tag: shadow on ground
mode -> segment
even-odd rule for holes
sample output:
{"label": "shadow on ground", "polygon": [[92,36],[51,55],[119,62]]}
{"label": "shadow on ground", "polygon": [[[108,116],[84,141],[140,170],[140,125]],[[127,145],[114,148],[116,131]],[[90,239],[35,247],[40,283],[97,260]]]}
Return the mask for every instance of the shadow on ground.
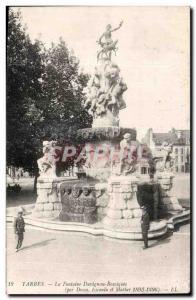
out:
{"label": "shadow on ground", "polygon": [[168,230],[166,234],[161,237],[157,240],[151,240],[151,245],[150,243],[149,248],[155,247],[159,245],[165,244],[170,242],[171,239],[169,238],[173,235],[173,231],[169,230]]}
{"label": "shadow on ground", "polygon": [[21,252],[23,250],[29,249],[36,248],[44,246],[46,246],[52,241],[57,239],[52,238],[54,239],[49,239],[41,242],[32,244],[33,245],[26,246],[21,248]]}
{"label": "shadow on ground", "polygon": [[185,225],[190,224],[190,220],[186,220],[180,223],[175,225],[175,227],[174,232],[178,232],[179,231],[181,226]]}

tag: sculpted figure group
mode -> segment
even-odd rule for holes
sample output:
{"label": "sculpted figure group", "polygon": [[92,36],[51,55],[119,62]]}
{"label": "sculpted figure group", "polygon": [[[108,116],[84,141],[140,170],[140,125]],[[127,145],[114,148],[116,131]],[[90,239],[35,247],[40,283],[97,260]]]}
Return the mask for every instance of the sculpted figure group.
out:
{"label": "sculpted figure group", "polygon": [[95,117],[105,114],[109,109],[115,117],[118,114],[119,110],[125,108],[126,105],[122,97],[123,92],[127,90],[127,86],[124,82],[121,76],[119,76],[120,70],[117,65],[109,61],[103,61],[102,64],[96,67],[94,74],[90,80],[87,87],[85,91],[87,98],[84,104],[84,107],[87,108],[89,113]]}
{"label": "sculpted figure group", "polygon": [[86,100],[83,107],[87,108],[89,113],[95,118],[106,114],[108,110],[114,115],[112,116],[117,116],[120,109],[127,107],[121,95],[127,90],[127,86],[120,75],[120,69],[116,64],[111,61],[111,56],[112,52],[117,50],[116,46],[117,40],[113,41],[111,34],[114,31],[118,29],[122,26],[122,21],[117,28],[112,29],[111,25],[107,25],[105,31],[99,39],[98,43],[102,48],[98,54],[97,58],[98,62],[97,67],[95,67],[94,73],[88,83],[87,87],[84,91],[86,95]]}

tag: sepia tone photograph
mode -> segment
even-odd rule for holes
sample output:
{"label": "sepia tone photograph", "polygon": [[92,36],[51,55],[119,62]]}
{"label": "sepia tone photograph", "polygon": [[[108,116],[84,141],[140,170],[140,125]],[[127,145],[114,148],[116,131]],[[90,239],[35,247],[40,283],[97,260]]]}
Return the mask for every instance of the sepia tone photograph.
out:
{"label": "sepia tone photograph", "polygon": [[12,295],[187,295],[192,293],[191,270],[191,141],[190,126],[191,10],[189,6],[6,6],[6,294]]}

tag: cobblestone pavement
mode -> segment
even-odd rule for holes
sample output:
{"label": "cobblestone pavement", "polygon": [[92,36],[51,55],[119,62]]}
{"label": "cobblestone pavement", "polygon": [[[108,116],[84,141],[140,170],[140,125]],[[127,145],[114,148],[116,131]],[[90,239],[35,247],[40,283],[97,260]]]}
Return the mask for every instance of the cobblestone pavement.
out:
{"label": "cobblestone pavement", "polygon": [[[189,224],[183,225],[172,235],[164,239],[154,240],[149,241],[150,247],[145,250],[141,249],[143,245],[142,241],[122,241],[89,235],[73,233],[63,233],[52,231],[45,231],[29,228],[26,229],[25,237],[23,247],[18,253],[14,252],[15,242],[12,225],[8,223],[7,236],[7,285],[14,281],[14,286],[8,288],[9,294],[17,289],[18,293],[96,293],[97,289],[102,293],[144,293],[153,292],[157,293],[184,292],[189,292],[189,288],[190,230]],[[85,285],[84,280],[92,285],[92,282],[99,283],[106,283],[108,287],[103,289]],[[122,288],[112,288],[111,284],[117,282],[122,282]],[[78,283],[80,287],[72,287],[67,290],[70,282]],[[38,281],[41,286],[37,288]]]}

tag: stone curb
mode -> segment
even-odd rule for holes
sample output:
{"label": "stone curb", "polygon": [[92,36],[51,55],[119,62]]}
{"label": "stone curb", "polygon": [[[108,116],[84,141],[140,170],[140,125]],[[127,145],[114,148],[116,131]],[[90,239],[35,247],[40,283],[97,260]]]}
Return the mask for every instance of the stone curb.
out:
{"label": "stone curb", "polygon": [[[93,224],[89,224],[69,222],[64,222],[39,219],[30,217],[29,215],[24,216],[25,222],[28,225],[35,227],[57,231],[74,232],[88,233],[96,236],[101,235],[112,238],[120,239],[133,240],[142,240],[142,235],[139,227],[133,229],[133,231],[125,229],[112,228],[108,226],[104,226],[103,224],[99,223]],[[174,229],[175,225],[182,222],[186,221],[190,219],[190,211],[188,210],[173,216],[170,219],[166,220],[159,221],[159,223],[153,222],[151,223],[151,227],[148,234],[149,239],[159,238],[167,233],[168,229]],[[8,214],[6,222],[13,222],[14,216]]]}
{"label": "stone curb", "polygon": [[[103,227],[103,225],[99,224],[92,225],[88,224],[75,223],[71,222],[58,222],[47,220],[42,220],[34,218],[24,216],[25,222],[27,225],[44,229],[48,229],[56,231],[63,231],[80,232],[87,233],[95,235],[102,235],[113,238],[131,240],[140,240],[142,239],[142,235],[140,230],[131,231],[116,229],[115,227],[115,230],[109,227]],[[149,239],[162,236],[163,235],[167,232],[167,226],[166,221],[161,221],[157,229],[151,229],[149,232]],[[7,222],[13,222],[13,216],[7,216]]]}

